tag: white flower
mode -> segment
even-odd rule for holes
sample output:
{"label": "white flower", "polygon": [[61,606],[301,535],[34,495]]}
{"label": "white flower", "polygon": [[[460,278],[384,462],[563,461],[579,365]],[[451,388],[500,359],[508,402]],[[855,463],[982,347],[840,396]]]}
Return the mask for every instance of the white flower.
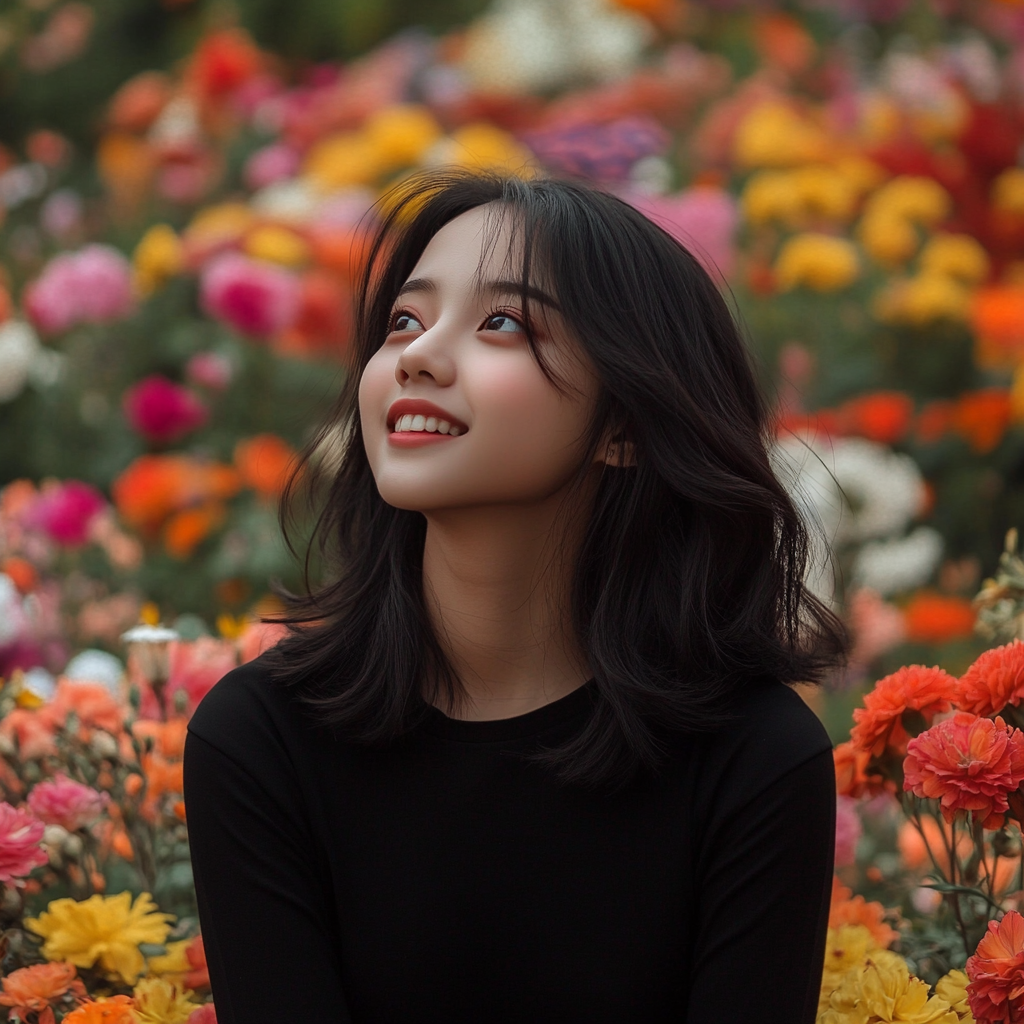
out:
{"label": "white flower", "polygon": [[23,632],[27,625],[22,602],[17,589],[12,579],[4,573],[0,573],[0,646],[7,645],[16,639]]}
{"label": "white flower", "polygon": [[0,402],[10,401],[20,394],[32,374],[33,366],[41,351],[41,346],[34,330],[27,322],[15,320],[10,320],[0,325]]}
{"label": "white flower", "polygon": [[120,693],[120,682],[124,669],[121,661],[115,656],[99,649],[85,649],[70,660],[62,673],[63,678],[71,681],[102,683],[116,698]]}
{"label": "white flower", "polygon": [[884,595],[915,588],[927,582],[941,559],[944,545],[941,535],[932,528],[922,525],[906,537],[866,543],[856,554],[852,573],[859,584],[873,589]]}

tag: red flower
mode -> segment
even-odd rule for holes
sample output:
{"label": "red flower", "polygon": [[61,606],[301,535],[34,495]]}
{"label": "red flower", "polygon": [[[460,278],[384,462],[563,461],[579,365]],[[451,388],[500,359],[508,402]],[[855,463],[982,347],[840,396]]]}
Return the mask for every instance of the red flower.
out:
{"label": "red flower", "polygon": [[967,995],[971,1011],[977,1024],[1004,1024],[1024,1021],[1024,917],[1015,911],[1008,911],[1000,922],[990,921],[987,934],[979,942],[976,953],[967,960],[966,971],[968,978]]}
{"label": "red flower", "polygon": [[955,702],[961,709],[983,716],[999,713],[1009,704],[1018,705],[1024,696],[1024,643],[1016,639],[1010,643],[984,652],[968,669],[960,679],[957,688]]}
{"label": "red flower", "polygon": [[855,709],[852,715],[856,724],[851,732],[851,739],[854,745],[877,756],[882,754],[888,745],[900,754],[905,754],[909,737],[902,720],[906,711],[919,712],[928,723],[934,715],[950,710],[957,683],[956,678],[937,667],[928,668],[911,664],[878,681],[873,691],[864,697],[864,707]]}
{"label": "red flower", "polygon": [[149,376],[126,391],[123,397],[124,412],[132,428],[151,441],[160,442],[174,441],[206,422],[208,415],[205,404],[191,391],[158,374]]}
{"label": "red flower", "polygon": [[958,811],[969,812],[987,828],[1001,828],[1005,822],[1009,795],[1017,790],[1024,777],[1024,737],[1018,729],[1009,729],[1000,717],[994,721],[961,711],[910,741],[904,764],[904,789],[924,798],[939,799],[944,819],[950,823]]}

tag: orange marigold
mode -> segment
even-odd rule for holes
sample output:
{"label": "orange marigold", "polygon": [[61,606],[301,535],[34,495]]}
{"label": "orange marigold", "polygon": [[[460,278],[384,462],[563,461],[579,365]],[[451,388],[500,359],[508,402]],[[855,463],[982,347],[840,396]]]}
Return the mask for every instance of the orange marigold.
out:
{"label": "orange marigold", "polygon": [[961,709],[983,716],[999,713],[1009,704],[1018,705],[1024,697],[1024,643],[1015,638],[1011,643],[986,651],[973,663],[959,680],[954,703]]}
{"label": "orange marigold", "polygon": [[[78,998],[86,995],[82,981],[78,979],[75,965],[67,962],[56,961],[31,966],[15,970],[2,979],[3,992],[0,996],[0,1005],[11,1007],[22,1018],[30,1012],[42,1014],[49,1009],[52,1002],[70,993]],[[53,1019],[51,1011],[49,1019]]]}
{"label": "orange marigold", "polygon": [[969,600],[960,597],[924,592],[916,595],[904,609],[904,622],[908,639],[915,642],[930,643],[943,643],[949,640],[972,636],[976,615],[975,609]]}
{"label": "orange marigold", "polygon": [[851,732],[851,740],[855,746],[879,756],[890,746],[900,755],[906,752],[909,736],[903,723],[906,712],[919,712],[927,725],[936,714],[950,710],[957,684],[957,679],[938,667],[911,665],[902,668],[878,681],[873,691],[865,695],[863,707],[854,710],[853,717],[856,724]]}
{"label": "orange marigold", "polygon": [[881,903],[875,901],[869,902],[861,895],[853,896],[851,890],[845,886],[834,875],[828,927],[836,929],[844,925],[861,925],[868,929],[876,943],[883,948],[888,948],[900,934],[883,921],[886,910]]}
{"label": "orange marigold", "polygon": [[909,742],[907,756],[904,761],[904,788],[920,797],[940,800],[940,808],[946,821],[951,822],[958,811],[969,812],[987,828],[1001,828],[1005,822],[1009,794],[1014,793],[1024,779],[1024,738],[1019,729],[1009,729],[1001,718],[987,719],[959,710],[953,717],[934,726]]}
{"label": "orange marigold", "polygon": [[63,1018],[63,1024],[137,1024],[137,1018],[134,1009],[134,1001],[130,996],[116,995],[110,998],[86,1002]]}
{"label": "orange marigold", "polygon": [[968,978],[967,995],[971,1011],[977,1024],[996,1024],[1000,1022],[1024,1020],[1024,917],[1015,911],[1008,911],[999,922],[991,921],[986,934],[979,943],[975,954],[967,960],[966,971]]}
{"label": "orange marigold", "polygon": [[868,766],[871,756],[869,751],[858,748],[850,740],[836,746],[833,751],[838,795],[847,796],[857,799],[863,796],[874,796],[884,792],[890,792],[895,796],[895,783],[874,772],[869,773]]}

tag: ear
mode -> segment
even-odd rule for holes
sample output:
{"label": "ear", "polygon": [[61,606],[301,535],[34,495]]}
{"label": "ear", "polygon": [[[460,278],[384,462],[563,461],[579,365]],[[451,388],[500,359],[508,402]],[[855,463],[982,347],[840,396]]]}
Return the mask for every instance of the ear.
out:
{"label": "ear", "polygon": [[602,462],[609,466],[622,468],[636,466],[635,447],[633,442],[625,439],[622,433],[617,433],[600,446],[595,457],[595,462]]}

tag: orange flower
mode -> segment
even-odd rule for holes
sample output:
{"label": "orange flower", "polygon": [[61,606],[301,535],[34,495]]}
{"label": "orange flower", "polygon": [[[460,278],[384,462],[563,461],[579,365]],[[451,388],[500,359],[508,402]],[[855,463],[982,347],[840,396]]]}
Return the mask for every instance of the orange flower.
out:
{"label": "orange flower", "polygon": [[834,877],[828,926],[834,929],[848,924],[865,926],[879,946],[886,948],[898,937],[898,933],[883,920],[886,911],[882,904],[874,901],[868,903],[862,895],[854,897],[850,889],[842,885],[838,878]]}
{"label": "orange flower", "polygon": [[282,491],[295,462],[296,453],[285,441],[273,434],[262,434],[237,443],[234,454],[235,465],[244,484],[252,488],[265,498],[270,499],[278,497]]}
{"label": "orange flower", "polygon": [[955,413],[955,404],[945,400],[937,400],[929,403],[922,408],[917,417],[916,424],[916,433],[919,440],[927,444],[933,444],[940,440],[951,429]]}
{"label": "orange flower", "polygon": [[1024,695],[1024,644],[1018,638],[1009,643],[984,652],[967,670],[959,681],[954,702],[959,708],[977,715],[986,716],[1001,712],[1008,704],[1019,705]]}
{"label": "orange flower", "polygon": [[874,796],[886,791],[895,795],[895,783],[891,780],[886,780],[878,773],[868,773],[868,765],[871,758],[870,751],[859,749],[850,740],[836,746],[833,751],[837,788],[837,794],[857,798],[864,796]]}
{"label": "orange flower", "polygon": [[64,1024],[138,1024],[134,1009],[134,1001],[130,996],[116,995],[110,998],[86,1002],[63,1018]]}
{"label": "orange flower", "polygon": [[74,712],[80,724],[80,735],[86,737],[88,729],[97,728],[116,736],[123,728],[123,711],[103,684],[59,680],[52,700],[45,708],[54,721],[63,724],[69,713]]}
{"label": "orange flower", "polygon": [[167,522],[163,531],[164,546],[171,555],[180,559],[188,558],[193,552],[197,545],[223,522],[227,514],[224,505],[218,502],[210,502],[197,507],[185,509],[174,514]]}
{"label": "orange flower", "polygon": [[883,444],[892,444],[903,438],[909,429],[913,414],[913,401],[907,394],[894,391],[881,391],[856,397],[844,403],[837,411],[844,433],[852,433]]}
{"label": "orange flower", "polygon": [[14,971],[2,979],[3,992],[0,996],[0,1005],[12,1007],[11,1016],[17,1015],[23,1019],[30,1011],[40,1014],[40,1021],[46,1020],[45,1013],[49,1011],[49,1020],[54,1020],[50,1003],[70,993],[77,997],[84,997],[86,993],[82,981],[78,979],[75,964],[57,961],[25,967]]}
{"label": "orange flower", "polygon": [[962,598],[926,592],[916,594],[904,610],[904,620],[907,637],[911,641],[925,643],[940,643],[972,635],[976,614],[971,602]]}
{"label": "orange flower", "polygon": [[934,726],[910,741],[904,764],[904,789],[924,798],[939,799],[944,820],[951,822],[958,811],[969,812],[987,828],[1001,828],[1005,822],[1009,796],[1024,780],[1024,737],[1018,729],[1009,729],[1001,718],[987,719],[959,710],[953,717]]}
{"label": "orange flower", "polygon": [[952,427],[965,437],[976,452],[982,454],[993,451],[1002,439],[1011,421],[1012,415],[1012,404],[1010,390],[1003,388],[987,388],[963,394],[957,401],[953,411]]}
{"label": "orange flower", "polygon": [[210,987],[209,973],[203,940],[201,935],[195,937],[185,950],[186,956],[192,969],[185,975],[184,982],[187,988],[197,990]]}
{"label": "orange flower", "polygon": [[1001,284],[978,289],[973,296],[971,315],[971,326],[976,339],[978,361],[985,368],[1004,368],[1017,362],[1024,353],[1024,290],[1018,285]]}
{"label": "orange flower", "polygon": [[173,717],[164,722],[151,719],[137,719],[132,726],[132,733],[141,741],[148,737],[154,740],[154,749],[165,758],[182,758],[187,730],[187,719],[180,717]]}
{"label": "orange flower", "polygon": [[1015,911],[1008,911],[999,922],[990,921],[986,935],[980,940],[975,954],[967,960],[966,971],[969,981],[967,992],[971,1011],[978,1024],[995,1024],[999,1022],[1024,1020],[1024,917]]}
{"label": "orange flower", "polygon": [[900,826],[897,837],[897,846],[905,865],[913,872],[923,867],[930,868],[934,857],[935,865],[947,879],[951,876],[949,846],[955,841],[955,854],[959,861],[967,860],[974,849],[972,838],[962,830],[956,831],[949,825],[938,821],[930,815],[923,815],[921,821],[923,837],[911,821],[904,821]]}
{"label": "orange flower", "polygon": [[852,715],[856,724],[851,732],[851,740],[855,746],[879,756],[889,746],[900,754],[905,754],[909,737],[903,722],[905,712],[919,712],[927,725],[934,715],[950,710],[957,683],[955,678],[939,668],[910,665],[902,668],[878,681],[873,691],[864,697],[864,707],[855,709]]}

